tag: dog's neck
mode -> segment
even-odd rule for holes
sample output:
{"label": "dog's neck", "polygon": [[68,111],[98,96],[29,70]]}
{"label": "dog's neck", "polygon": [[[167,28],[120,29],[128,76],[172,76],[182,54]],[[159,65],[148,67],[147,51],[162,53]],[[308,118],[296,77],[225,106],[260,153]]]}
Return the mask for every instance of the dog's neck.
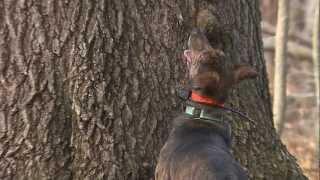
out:
{"label": "dog's neck", "polygon": [[185,136],[192,133],[203,134],[204,136],[208,136],[215,137],[217,142],[220,136],[223,143],[225,143],[227,147],[231,147],[231,141],[232,137],[231,132],[231,127],[229,123],[229,118],[227,113],[221,109],[191,101],[187,101],[187,108],[195,108],[192,110],[199,111],[192,115],[189,113],[185,113],[185,116],[178,118],[175,122],[174,129],[180,132],[184,131]]}

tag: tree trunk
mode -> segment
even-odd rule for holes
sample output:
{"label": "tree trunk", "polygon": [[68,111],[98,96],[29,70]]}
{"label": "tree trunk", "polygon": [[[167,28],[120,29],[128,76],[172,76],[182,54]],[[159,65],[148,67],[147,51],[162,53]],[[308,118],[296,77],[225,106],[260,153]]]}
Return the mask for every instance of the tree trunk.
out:
{"label": "tree trunk", "polygon": [[313,32],[313,56],[314,76],[315,81],[316,107],[317,105],[316,112],[317,116],[316,117],[315,129],[316,137],[316,162],[318,165],[317,167],[319,167],[319,163],[320,154],[319,147],[320,143],[319,138],[319,133],[320,113],[320,59],[320,38],[320,12],[319,14],[320,8],[320,0],[316,0],[315,11],[314,25]]}
{"label": "tree trunk", "polygon": [[288,34],[289,26],[288,28],[289,22],[289,0],[278,0],[278,15],[276,35],[275,52],[275,62],[274,85],[274,89],[273,108],[275,126],[281,136],[285,121],[286,97],[286,79],[287,75],[286,70],[287,48]]}
{"label": "tree trunk", "polygon": [[256,180],[269,179],[305,179],[295,161],[282,144],[274,130],[264,62],[260,32],[259,1],[232,0],[207,2],[190,0],[144,1],[122,1],[116,0],[94,1],[89,0],[75,1],[21,1],[5,0],[0,3],[0,52],[0,179],[31,179],[106,179],[111,180],[152,179],[157,157],[160,149],[167,137],[174,112],[181,111],[181,104],[174,93],[184,76],[184,66],[180,59],[181,53],[186,47],[188,34],[191,30],[195,14],[202,9],[206,9],[213,13],[216,26],[211,33],[211,42],[220,42],[232,62],[246,62],[255,66],[260,73],[260,79],[243,84],[232,93],[229,104],[249,114],[256,122],[257,126],[252,126],[236,117],[233,126],[235,135],[234,154],[244,166],[248,168],[251,177]]}

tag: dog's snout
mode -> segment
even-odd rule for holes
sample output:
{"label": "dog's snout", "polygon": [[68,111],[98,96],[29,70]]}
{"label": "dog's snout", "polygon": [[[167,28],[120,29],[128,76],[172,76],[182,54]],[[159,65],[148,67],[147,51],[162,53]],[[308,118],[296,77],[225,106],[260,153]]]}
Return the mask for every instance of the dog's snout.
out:
{"label": "dog's snout", "polygon": [[188,42],[188,45],[189,49],[197,51],[201,51],[205,49],[209,49],[211,47],[209,43],[207,38],[206,37],[204,32],[203,32],[199,29],[194,29],[190,34]]}

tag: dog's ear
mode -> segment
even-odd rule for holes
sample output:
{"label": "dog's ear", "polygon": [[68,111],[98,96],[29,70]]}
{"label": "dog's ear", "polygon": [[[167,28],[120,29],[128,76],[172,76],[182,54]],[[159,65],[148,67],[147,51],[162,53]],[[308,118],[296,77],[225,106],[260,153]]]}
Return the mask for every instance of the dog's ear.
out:
{"label": "dog's ear", "polygon": [[240,65],[235,65],[233,69],[233,74],[234,84],[236,84],[243,80],[257,77],[258,74],[256,70],[252,67],[248,65],[238,64]]}

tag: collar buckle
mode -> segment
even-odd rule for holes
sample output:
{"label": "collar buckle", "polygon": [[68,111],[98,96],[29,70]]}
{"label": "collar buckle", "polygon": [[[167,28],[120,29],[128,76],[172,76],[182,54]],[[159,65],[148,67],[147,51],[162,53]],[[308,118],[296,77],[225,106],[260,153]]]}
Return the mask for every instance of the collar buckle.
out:
{"label": "collar buckle", "polygon": [[200,117],[200,115],[202,111],[202,109],[198,109],[192,106],[188,106],[187,104],[186,108],[185,113],[194,117]]}
{"label": "collar buckle", "polygon": [[197,107],[187,105],[185,111],[185,113],[191,116],[195,119],[203,120],[206,121],[223,122],[223,120],[222,119],[218,119],[214,117],[210,116],[211,115],[204,110],[205,109],[195,108]]}

